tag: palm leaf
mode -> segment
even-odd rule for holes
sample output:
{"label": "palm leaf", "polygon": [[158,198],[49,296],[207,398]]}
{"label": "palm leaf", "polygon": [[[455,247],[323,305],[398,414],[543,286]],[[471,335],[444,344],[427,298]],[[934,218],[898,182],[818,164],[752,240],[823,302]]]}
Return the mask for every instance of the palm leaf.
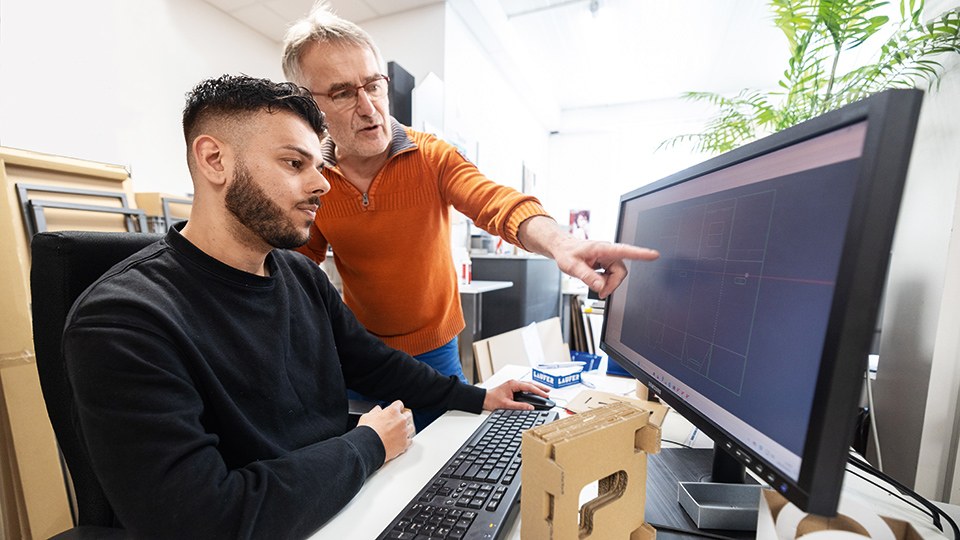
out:
{"label": "palm leaf", "polygon": [[[785,36],[789,55],[781,78],[777,83],[778,90],[767,92],[745,88],[732,97],[708,92],[686,92],[681,98],[707,103],[718,111],[707,123],[703,132],[679,135],[662,142],[657,149],[689,144],[697,151],[715,153],[727,151],[762,135],[777,131],[888,88],[911,87],[925,84],[930,89],[936,88],[942,75],[942,55],[960,53],[960,9],[950,11],[927,23],[922,22],[923,0],[899,0],[900,20],[895,22],[877,11],[889,4],[888,0],[770,0],[768,4],[772,14],[772,22]],[[842,54],[862,46],[878,36],[884,36],[872,60],[845,73],[837,72]]]}

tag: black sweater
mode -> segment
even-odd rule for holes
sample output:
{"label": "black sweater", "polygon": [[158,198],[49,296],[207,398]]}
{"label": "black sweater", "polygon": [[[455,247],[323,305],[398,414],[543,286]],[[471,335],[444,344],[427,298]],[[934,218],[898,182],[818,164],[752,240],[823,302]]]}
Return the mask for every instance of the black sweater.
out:
{"label": "black sweater", "polygon": [[480,412],[485,392],[443,376],[404,353],[387,347],[358,323],[317,265],[298,253],[276,250],[267,256],[268,278],[234,269],[204,254],[174,230],[167,237],[114,267],[81,296],[67,320],[64,349],[82,435],[94,469],[122,525],[136,537],[279,538],[307,536],[336,514],[358,491],[366,478],[383,464],[386,452],[373,429],[363,426],[349,431],[345,383],[363,394],[388,400],[401,399],[409,407],[430,406]]}

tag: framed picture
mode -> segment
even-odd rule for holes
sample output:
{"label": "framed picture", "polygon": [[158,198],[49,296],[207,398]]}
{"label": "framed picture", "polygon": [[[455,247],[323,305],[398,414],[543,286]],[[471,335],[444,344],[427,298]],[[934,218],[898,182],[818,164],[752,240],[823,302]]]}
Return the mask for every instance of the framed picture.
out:
{"label": "framed picture", "polygon": [[580,210],[572,209],[569,213],[569,225],[571,234],[576,238],[585,239],[589,239],[590,210]]}

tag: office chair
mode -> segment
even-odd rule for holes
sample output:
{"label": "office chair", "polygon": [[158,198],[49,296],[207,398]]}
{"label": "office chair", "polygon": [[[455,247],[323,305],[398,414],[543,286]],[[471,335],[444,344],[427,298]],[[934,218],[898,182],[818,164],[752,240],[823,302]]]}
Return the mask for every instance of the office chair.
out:
{"label": "office chair", "polygon": [[[73,404],[73,392],[68,380],[61,348],[62,333],[67,315],[77,297],[109,268],[148,245],[162,238],[161,234],[89,232],[40,232],[32,238],[31,289],[34,339],[37,367],[44,400],[62,454],[72,479],[77,513],[74,518],[77,528],[56,538],[75,538],[113,536],[96,527],[119,527],[116,517],[91,467],[85,451]],[[93,535],[85,534],[91,527],[96,531]]]}

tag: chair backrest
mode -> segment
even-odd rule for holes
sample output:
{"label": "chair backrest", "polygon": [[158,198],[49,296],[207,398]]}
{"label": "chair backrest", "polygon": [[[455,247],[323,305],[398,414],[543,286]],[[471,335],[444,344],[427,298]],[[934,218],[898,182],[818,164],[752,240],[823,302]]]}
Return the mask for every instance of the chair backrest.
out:
{"label": "chair backrest", "polygon": [[76,420],[72,389],[68,381],[61,345],[63,329],[67,315],[77,297],[90,285],[114,265],[163,237],[158,234],[62,231],[36,234],[32,240],[31,291],[34,340],[37,367],[45,403],[59,445],[72,479],[78,514],[76,518],[77,526],[116,526],[115,515],[89,463]]}

